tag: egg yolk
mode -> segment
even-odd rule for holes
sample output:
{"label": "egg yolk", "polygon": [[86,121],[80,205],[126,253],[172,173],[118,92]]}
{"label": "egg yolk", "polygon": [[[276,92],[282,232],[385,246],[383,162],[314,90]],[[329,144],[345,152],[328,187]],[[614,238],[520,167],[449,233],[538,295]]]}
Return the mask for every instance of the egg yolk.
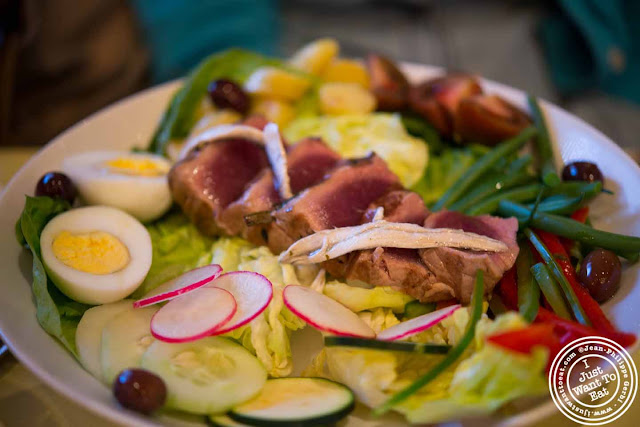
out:
{"label": "egg yolk", "polygon": [[149,159],[141,158],[129,158],[125,157],[123,158],[117,158],[106,161],[105,166],[112,172],[121,174],[141,176],[158,176],[166,174],[167,170],[166,166],[162,164]]}
{"label": "egg yolk", "polygon": [[126,246],[116,237],[111,234],[101,231],[96,231],[74,234],[68,231],[63,231],[54,238],[52,245],[53,253],[57,259],[69,267],[83,272],[100,275],[114,273],[126,267],[130,260],[129,252]]}

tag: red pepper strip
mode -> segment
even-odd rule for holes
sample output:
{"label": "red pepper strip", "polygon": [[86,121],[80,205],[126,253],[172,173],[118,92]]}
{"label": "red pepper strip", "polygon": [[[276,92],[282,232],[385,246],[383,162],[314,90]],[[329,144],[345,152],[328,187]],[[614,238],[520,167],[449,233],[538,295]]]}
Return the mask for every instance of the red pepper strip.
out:
{"label": "red pepper strip", "polygon": [[508,309],[518,311],[518,299],[516,279],[516,270],[514,265],[511,269],[507,271],[500,281],[499,286],[499,292],[505,305]]}
{"label": "red pepper strip", "polygon": [[557,236],[542,230],[535,230],[540,238],[545,244],[558,263],[572,288],[578,300],[594,329],[602,335],[617,341],[620,345],[627,347],[633,344],[636,339],[635,335],[621,332],[616,329],[606,316],[597,302],[593,299],[584,286],[579,283],[575,270],[569,259],[568,255]]}
{"label": "red pepper strip", "polygon": [[589,208],[590,207],[587,206],[580,208],[573,212],[571,216],[571,220],[572,219],[579,222],[584,224],[586,221],[588,217],[589,213]]}
{"label": "red pepper strip", "polygon": [[447,299],[449,300],[440,301],[436,303],[436,310],[437,310],[448,307],[452,305],[458,304],[460,302],[456,299]]}
{"label": "red pepper strip", "polygon": [[[574,220],[584,224],[588,218],[589,212],[589,206],[584,207],[580,208],[573,212],[570,217]],[[567,238],[561,237],[560,236],[560,240],[567,253],[571,253],[572,248],[575,244],[575,242]]]}
{"label": "red pepper strip", "polygon": [[558,337],[554,333],[554,324],[548,322],[533,324],[523,329],[512,330],[489,336],[487,341],[513,351],[524,354],[530,354],[534,346],[542,346],[549,349],[555,355],[561,348]]}

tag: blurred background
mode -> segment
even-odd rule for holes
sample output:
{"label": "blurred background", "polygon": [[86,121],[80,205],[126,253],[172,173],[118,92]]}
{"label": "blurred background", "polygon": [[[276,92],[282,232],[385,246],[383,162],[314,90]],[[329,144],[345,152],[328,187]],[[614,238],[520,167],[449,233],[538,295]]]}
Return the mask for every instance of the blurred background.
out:
{"label": "blurred background", "polygon": [[344,56],[361,56],[372,50],[396,59],[426,63],[472,72],[525,90],[552,101],[590,122],[636,156],[640,146],[640,25],[640,2],[629,0],[476,1],[472,0],[216,0],[183,2],[172,0],[0,0],[0,147],[40,146],[74,123],[106,105],[146,87],[181,76],[207,54],[231,46],[241,46],[269,54],[285,56],[319,36],[332,36],[340,42]]}

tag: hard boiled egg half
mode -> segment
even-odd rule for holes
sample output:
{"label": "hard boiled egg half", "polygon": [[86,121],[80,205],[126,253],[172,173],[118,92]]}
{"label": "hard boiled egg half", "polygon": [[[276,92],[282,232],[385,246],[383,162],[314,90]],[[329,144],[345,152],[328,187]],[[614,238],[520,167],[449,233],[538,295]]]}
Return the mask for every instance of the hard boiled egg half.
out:
{"label": "hard boiled egg half", "polygon": [[102,304],[117,301],[131,294],[144,280],[150,268],[152,259],[152,243],[147,229],[134,217],[118,209],[104,206],[92,206],[70,210],[55,217],[45,226],[40,238],[42,258],[49,277],[64,294],[76,301],[88,304]]}
{"label": "hard boiled egg half", "polygon": [[160,217],[171,207],[172,199],[167,179],[171,165],[168,160],[160,156],[148,153],[135,153],[124,151],[96,151],[78,154],[67,159],[63,162],[63,170],[75,183],[84,201],[91,205],[104,205],[119,208],[129,213],[144,222],[151,221]]}

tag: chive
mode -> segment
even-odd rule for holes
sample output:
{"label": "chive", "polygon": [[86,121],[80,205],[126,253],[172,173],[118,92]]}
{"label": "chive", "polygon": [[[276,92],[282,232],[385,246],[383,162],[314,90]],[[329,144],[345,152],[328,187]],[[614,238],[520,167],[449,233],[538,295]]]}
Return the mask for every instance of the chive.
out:
{"label": "chive", "polygon": [[541,162],[541,172],[542,180],[548,187],[554,187],[561,182],[559,177],[555,170],[553,150],[550,135],[544,114],[536,98],[530,95],[527,97],[532,116],[538,132],[536,138],[537,146]]}
{"label": "chive", "polygon": [[529,247],[526,243],[521,246],[520,251],[516,260],[517,280],[518,300],[519,312],[527,322],[532,322],[538,314],[540,294],[540,289],[534,280],[531,274],[530,268],[533,262],[533,257]]}
{"label": "chive", "polygon": [[475,206],[465,211],[465,213],[469,215],[475,215],[490,214],[494,212],[498,209],[501,200],[520,201],[528,201],[536,198],[536,197],[544,187],[540,184],[531,184],[526,186],[518,187],[505,191],[500,191],[482,201]]}
{"label": "chive", "polygon": [[473,341],[475,334],[476,326],[482,314],[483,308],[484,283],[483,278],[483,272],[479,269],[476,273],[476,277],[471,305],[471,312],[470,319],[465,332],[460,340],[439,363],[424,375],[420,377],[410,385],[393,395],[385,402],[373,410],[373,415],[378,416],[384,414],[398,404],[402,402],[418,391],[436,378],[459,358]]}
{"label": "chive", "polygon": [[558,315],[563,318],[570,320],[572,319],[571,314],[562,295],[562,292],[558,285],[550,275],[549,271],[544,263],[540,262],[532,267],[530,271],[533,275],[540,289],[551,306],[552,310]]}
{"label": "chive", "polygon": [[560,285],[566,300],[573,313],[573,315],[578,322],[585,325],[591,325],[572,288],[559,265],[558,265],[553,256],[546,247],[540,238],[529,228],[525,228],[524,233],[543,259],[555,279]]}
{"label": "chive", "polygon": [[433,210],[439,210],[449,206],[455,202],[477,182],[495,163],[521,148],[528,140],[536,134],[536,129],[533,127],[528,127],[515,137],[508,140],[500,144],[484,155],[467,170],[445,193],[435,204]]}
{"label": "chive", "polygon": [[324,344],[327,346],[335,346],[374,349],[405,352],[423,354],[446,354],[451,350],[451,346],[440,344],[430,344],[399,341],[387,341],[372,339],[330,335],[324,337]]}
{"label": "chive", "polygon": [[[573,240],[578,241],[586,245],[610,250],[621,256],[629,259],[635,258],[640,251],[640,237],[627,236],[594,229],[586,225],[574,220],[560,216],[541,212],[536,212],[531,219],[530,225],[536,228]],[[520,221],[526,221],[532,211],[525,206],[506,200],[501,200],[497,212],[502,216],[514,216]]]}

